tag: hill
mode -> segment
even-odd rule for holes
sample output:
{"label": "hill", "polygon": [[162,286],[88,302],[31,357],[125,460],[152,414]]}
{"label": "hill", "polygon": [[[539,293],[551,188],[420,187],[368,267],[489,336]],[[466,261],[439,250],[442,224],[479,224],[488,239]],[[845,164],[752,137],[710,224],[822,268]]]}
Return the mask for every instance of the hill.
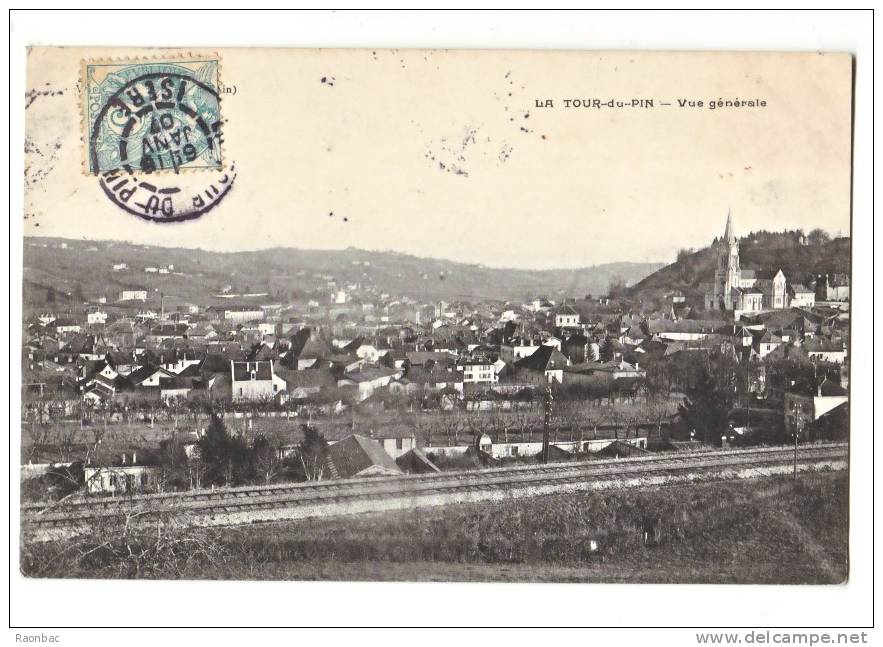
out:
{"label": "hill", "polygon": [[[498,299],[515,301],[540,294],[553,298],[605,293],[613,279],[632,284],[662,266],[658,263],[614,263],[575,269],[538,270],[495,268],[391,252],[374,252],[350,248],[345,250],[310,250],[278,248],[257,251],[222,253],[191,249],[148,246],[122,242],[26,237],[24,241],[24,282],[25,304],[36,308],[61,303],[73,304],[103,296],[112,301],[122,289],[145,289],[152,294],[172,295],[200,304],[211,301],[210,296],[228,287],[232,293],[266,293],[280,300],[306,295],[329,296],[328,282],[333,279],[340,286],[355,284],[397,297],[407,296],[420,301]],[[145,272],[145,268],[169,268],[168,273]],[[114,271],[113,265],[125,263],[128,268]]]}
{"label": "hill", "polygon": [[[762,272],[775,272],[781,269],[790,282],[810,285],[818,275],[850,272],[851,245],[848,236],[830,240],[824,238],[802,245],[800,232],[791,231],[779,232],[752,232],[739,240],[740,263],[741,269],[752,269]],[[686,296],[688,303],[701,306],[704,297],[701,285],[713,281],[716,259],[714,247],[709,246],[697,251],[683,251],[679,253],[676,262],[662,268],[625,290],[623,294],[628,300],[642,301],[646,304],[661,304],[667,292],[679,290]]]}

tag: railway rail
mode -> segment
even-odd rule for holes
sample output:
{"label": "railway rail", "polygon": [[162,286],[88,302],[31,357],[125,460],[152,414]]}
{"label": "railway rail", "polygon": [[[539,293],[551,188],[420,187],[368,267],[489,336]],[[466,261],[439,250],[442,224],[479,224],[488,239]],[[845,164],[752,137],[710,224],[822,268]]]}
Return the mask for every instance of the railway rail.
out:
{"label": "railway rail", "polygon": [[[116,497],[69,500],[54,504],[26,504],[21,507],[23,528],[27,531],[83,528],[102,519],[125,515],[146,518],[171,515],[194,525],[231,524],[340,514],[464,501],[498,499],[521,492],[545,493],[591,488],[595,485],[623,479],[651,477],[663,480],[668,477],[734,470],[763,472],[775,467],[789,466],[793,460],[793,448],[785,447],[680,453],[542,465],[525,465],[474,471],[447,472],[428,475],[417,475],[295,483]],[[848,445],[840,443],[805,445],[798,452],[801,470],[814,465],[845,467],[848,456]]]}

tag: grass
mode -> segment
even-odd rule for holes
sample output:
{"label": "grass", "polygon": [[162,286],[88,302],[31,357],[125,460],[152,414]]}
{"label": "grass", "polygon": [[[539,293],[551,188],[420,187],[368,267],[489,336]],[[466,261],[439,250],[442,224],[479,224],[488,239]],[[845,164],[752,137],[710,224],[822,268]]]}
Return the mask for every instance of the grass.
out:
{"label": "grass", "polygon": [[496,503],[466,504],[353,517],[285,522],[198,532],[203,546],[210,531],[217,546],[204,552],[221,556],[213,561],[190,560],[173,568],[123,569],[112,559],[96,558],[93,552],[85,563],[57,558],[49,571],[39,568],[60,545],[30,547],[23,556],[22,567],[26,574],[60,577],[171,577],[220,579],[550,581],[771,583],[841,583],[847,579],[848,481],[845,474],[807,475],[796,482],[785,477],[603,493],[571,493]]}

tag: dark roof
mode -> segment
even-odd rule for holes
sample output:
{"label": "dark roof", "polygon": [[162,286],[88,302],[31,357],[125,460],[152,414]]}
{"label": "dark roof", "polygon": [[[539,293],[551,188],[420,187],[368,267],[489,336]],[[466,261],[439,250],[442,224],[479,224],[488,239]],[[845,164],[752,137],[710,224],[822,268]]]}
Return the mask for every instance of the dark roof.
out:
{"label": "dark roof", "polygon": [[532,354],[515,362],[515,367],[540,371],[544,371],[554,369],[562,369],[567,366],[567,362],[563,355],[554,347],[543,345]]}
{"label": "dark roof", "polygon": [[282,368],[277,369],[278,374],[291,388],[306,387],[332,387],[336,386],[336,381],[330,370],[326,369],[315,369],[293,370]]}
{"label": "dark roof", "polygon": [[376,441],[363,436],[353,434],[329,447],[329,458],[341,478],[350,478],[371,467],[377,467],[381,471],[392,473],[401,473],[401,470],[396,463]]}
{"label": "dark roof", "polygon": [[171,377],[161,377],[159,380],[159,385],[161,390],[166,389],[189,389],[193,388],[192,379],[184,378],[177,376]]}
{"label": "dark roof", "polygon": [[556,315],[579,315],[578,311],[577,311],[570,305],[565,303],[556,313]]}
{"label": "dark roof", "polygon": [[201,374],[200,368],[200,364],[190,364],[177,374],[180,377],[199,377]]}
{"label": "dark roof", "polygon": [[139,367],[126,376],[127,380],[134,385],[138,385],[151,376],[157,371],[161,372],[165,375],[170,376],[171,374],[167,370],[151,365],[144,365]]}
{"label": "dark roof", "polygon": [[251,380],[251,371],[255,372],[255,379],[260,380],[268,380],[272,379],[272,363],[268,361],[261,361],[257,362],[233,362],[233,381],[247,381]]}
{"label": "dark roof", "polygon": [[380,367],[369,366],[345,374],[345,378],[357,382],[366,382],[381,378],[390,377],[400,374],[400,370],[391,369]]}
{"label": "dark roof", "polygon": [[821,396],[847,396],[847,391],[842,386],[826,378],[819,386],[819,392]]}
{"label": "dark roof", "polygon": [[421,449],[414,448],[398,458],[396,462],[401,468],[410,473],[436,473],[441,471],[425,454]]}
{"label": "dark roof", "polygon": [[597,452],[596,455],[604,457],[626,456],[643,455],[648,454],[647,450],[619,440],[615,440]]}
{"label": "dark roof", "polygon": [[203,372],[207,372],[211,373],[228,371],[230,359],[220,354],[211,353],[206,355],[200,365],[200,370]]}

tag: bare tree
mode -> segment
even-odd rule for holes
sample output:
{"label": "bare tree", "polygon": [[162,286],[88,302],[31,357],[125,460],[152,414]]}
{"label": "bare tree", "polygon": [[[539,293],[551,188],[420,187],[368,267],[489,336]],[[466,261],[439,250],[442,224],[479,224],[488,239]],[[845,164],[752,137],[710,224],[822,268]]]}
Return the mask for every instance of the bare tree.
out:
{"label": "bare tree", "polygon": [[206,569],[218,570],[230,563],[233,553],[223,540],[220,531],[208,528],[193,527],[185,520],[153,510],[134,510],[101,517],[90,523],[89,531],[77,534],[64,540],[41,541],[25,526],[20,557],[22,571],[32,577],[52,577],[93,576],[128,578],[155,578],[174,579],[194,576]]}

